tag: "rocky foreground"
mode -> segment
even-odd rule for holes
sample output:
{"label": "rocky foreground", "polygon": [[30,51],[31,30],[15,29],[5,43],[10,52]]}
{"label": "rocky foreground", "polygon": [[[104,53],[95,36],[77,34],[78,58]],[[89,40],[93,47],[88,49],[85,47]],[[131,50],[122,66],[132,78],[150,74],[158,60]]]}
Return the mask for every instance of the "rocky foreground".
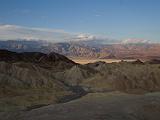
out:
{"label": "rocky foreground", "polygon": [[23,111],[8,113],[0,113],[1,118],[3,118],[3,120],[159,120],[160,118],[160,93],[154,93],[150,94],[140,95],[127,94],[119,92],[110,92],[108,93],[91,93],[77,100],[65,103],[53,105],[51,105],[28,111]]}
{"label": "rocky foreground", "polygon": [[119,63],[112,63],[108,64],[104,62],[99,62],[82,65],[75,63],[64,56],[53,52],[49,54],[34,52],[17,53],[4,50],[0,50],[0,120],[50,120],[83,120],[133,120],[160,120],[160,60],[151,60],[144,63],[139,60],[132,62],[126,62],[122,61]]}

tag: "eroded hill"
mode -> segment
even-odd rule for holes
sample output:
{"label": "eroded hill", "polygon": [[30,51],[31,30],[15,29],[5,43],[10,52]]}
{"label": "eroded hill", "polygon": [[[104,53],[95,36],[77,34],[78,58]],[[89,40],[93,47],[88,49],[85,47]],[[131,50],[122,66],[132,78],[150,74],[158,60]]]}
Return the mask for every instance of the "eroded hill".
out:
{"label": "eroded hill", "polygon": [[21,109],[25,109],[26,107],[38,105],[45,105],[49,104],[56,103],[58,102],[60,98],[66,95],[73,95],[74,93],[69,86],[66,85],[62,82],[56,79],[54,75],[54,72],[61,71],[63,71],[70,68],[77,64],[65,57],[56,53],[45,54],[41,53],[17,53],[4,50],[1,50],[0,53],[0,104],[0,108],[3,112],[3,110]]}
{"label": "eroded hill", "polygon": [[[127,99],[122,100],[122,104],[124,104],[124,101],[131,101],[127,105],[131,102],[132,103],[133,99],[139,101],[132,104],[138,105],[136,106],[141,105],[140,111],[143,110],[144,106],[148,104],[148,99],[151,99],[155,97],[148,98],[144,97],[144,94],[160,91],[160,65],[158,60],[152,60],[145,63],[139,60],[131,62],[122,61],[118,63],[109,63],[101,62],[91,63],[84,65],[77,64],[70,60],[66,57],[53,52],[49,54],[35,52],[19,53],[2,50],[0,52],[0,109],[2,117],[7,116],[5,119],[9,120],[15,116],[15,118],[25,120],[40,119],[32,114],[41,114],[42,114],[42,118],[48,119],[52,119],[50,116],[48,117],[43,116],[43,113],[47,112],[49,108],[51,113],[55,110],[53,105],[58,103],[67,102],[82,97],[86,99],[85,96],[87,93],[91,93],[96,96],[92,98],[96,100],[92,103],[90,103],[90,98],[89,100],[79,99],[81,101],[75,104],[71,102],[63,104],[55,105],[56,106],[60,106],[56,109],[58,110],[65,105],[69,108],[75,105],[77,106],[69,113],[65,114],[66,117],[74,111],[76,115],[76,111],[79,107],[80,104],[84,104],[83,108],[78,112],[83,113],[83,109],[88,109],[85,106],[85,103],[90,106],[96,103],[95,107],[103,101],[108,99],[108,97],[102,97],[97,102],[97,95],[104,93],[104,96],[110,92],[120,91],[119,94],[120,96],[127,93]],[[102,104],[102,111],[98,114],[102,114],[103,109],[111,103],[109,102]],[[159,101],[159,94],[156,94],[156,99],[152,102]],[[118,114],[122,114],[118,112],[116,107],[112,110]],[[101,116],[105,118],[108,116],[102,115],[98,115],[99,118],[95,119],[101,119]],[[113,101],[114,104],[119,106],[121,103],[117,103],[117,101]],[[19,111],[23,110],[22,116],[16,116],[19,115]],[[145,112],[143,117],[146,118],[148,112]],[[7,112],[7,111],[14,111],[13,115]],[[95,108],[94,108],[90,115],[94,114]],[[108,114],[112,118],[115,114]],[[138,120],[135,115],[135,117],[132,116],[134,120]],[[52,105],[46,108],[41,106]],[[142,105],[141,100],[146,99]],[[136,111],[134,111],[134,115],[139,113]],[[57,112],[57,115],[64,116]],[[41,107],[40,112],[37,108],[38,108]],[[122,113],[126,118],[125,113]],[[67,118],[72,118],[72,115]],[[126,108],[132,110],[132,106],[131,108]],[[141,97],[135,97],[140,95]],[[122,99],[119,96],[118,99]],[[148,105],[146,109],[149,109]],[[68,108],[64,108],[64,112],[65,110]],[[153,114],[152,119],[154,116],[154,112]],[[159,112],[159,107],[157,109]],[[57,118],[61,120],[58,116]],[[115,97],[118,95],[117,93]]]}

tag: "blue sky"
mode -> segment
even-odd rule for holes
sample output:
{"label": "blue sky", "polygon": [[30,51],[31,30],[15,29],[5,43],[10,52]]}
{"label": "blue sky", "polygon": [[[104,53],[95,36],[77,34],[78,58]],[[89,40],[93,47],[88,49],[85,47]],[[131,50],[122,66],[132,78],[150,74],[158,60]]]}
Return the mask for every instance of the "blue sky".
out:
{"label": "blue sky", "polygon": [[0,24],[10,24],[30,27],[34,27],[56,29],[62,29],[69,32],[75,32],[95,34],[108,36],[112,38],[120,39],[133,38],[138,38],[147,39],[160,42],[160,0],[0,0]]}

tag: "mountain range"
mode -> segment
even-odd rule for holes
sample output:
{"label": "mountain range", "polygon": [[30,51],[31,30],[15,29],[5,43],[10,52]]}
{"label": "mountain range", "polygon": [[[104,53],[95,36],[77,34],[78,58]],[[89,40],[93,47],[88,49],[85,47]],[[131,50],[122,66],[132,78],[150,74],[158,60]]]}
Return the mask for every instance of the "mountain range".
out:
{"label": "mountain range", "polygon": [[54,52],[70,57],[79,58],[79,57],[83,58],[104,59],[159,59],[160,57],[160,44],[152,43],[127,43],[119,43],[109,44],[104,42],[106,41],[102,40],[92,40],[65,42],[57,43],[53,43],[45,41],[39,40],[38,41],[32,40],[29,41],[25,40],[8,40],[6,41],[0,41],[0,49],[6,49],[17,52],[38,52],[47,53]]}
{"label": "mountain range", "polygon": [[159,59],[160,57],[160,44],[149,40],[143,39],[132,38],[121,40],[112,39],[102,35],[95,35],[83,33],[77,33],[67,32],[63,30],[50,29],[40,28],[26,27],[15,25],[0,24],[0,49],[5,49],[17,52],[38,52],[47,53],[54,52],[73,58],[79,58],[106,59]]}

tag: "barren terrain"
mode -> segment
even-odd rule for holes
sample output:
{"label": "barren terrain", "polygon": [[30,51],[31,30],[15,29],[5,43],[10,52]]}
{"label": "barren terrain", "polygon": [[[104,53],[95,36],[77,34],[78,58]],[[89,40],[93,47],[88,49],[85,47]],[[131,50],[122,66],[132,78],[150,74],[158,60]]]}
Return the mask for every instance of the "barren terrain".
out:
{"label": "barren terrain", "polygon": [[140,61],[142,60],[118,61],[114,62],[110,59],[111,63],[102,61],[91,61],[92,59],[86,62],[92,62],[85,64],[78,64],[64,56],[53,52],[48,54],[36,52],[30,52],[18,53],[5,50],[0,50],[0,120],[159,120],[160,118],[160,60]]}
{"label": "barren terrain", "polygon": [[15,113],[14,112],[9,114],[7,113],[0,113],[1,118],[3,118],[3,120],[159,120],[160,118],[160,93],[153,93],[142,95],[127,94],[123,93],[116,91],[118,92],[100,93],[91,93],[79,99],[75,100],[65,103],[61,104],[51,105],[28,111],[23,111]]}

